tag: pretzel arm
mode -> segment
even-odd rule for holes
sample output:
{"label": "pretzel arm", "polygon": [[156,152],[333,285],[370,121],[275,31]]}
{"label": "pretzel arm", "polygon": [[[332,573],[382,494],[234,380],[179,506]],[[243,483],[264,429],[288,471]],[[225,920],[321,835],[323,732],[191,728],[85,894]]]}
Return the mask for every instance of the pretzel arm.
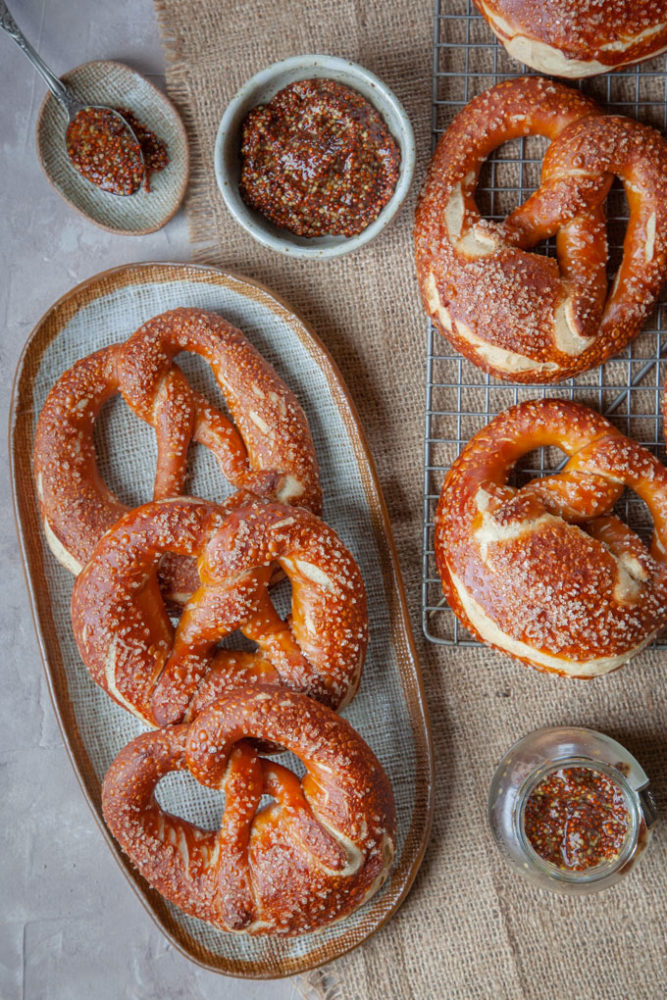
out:
{"label": "pretzel arm", "polygon": [[[173,642],[173,628],[164,608],[156,576],[149,561],[146,570],[132,575],[127,562],[119,567],[115,566],[117,552],[107,536],[98,546],[97,559],[90,563],[79,576],[73,589],[71,610],[74,635],[85,663],[93,679],[116,701],[144,721],[153,723],[150,705],[154,688]],[[115,628],[116,623],[122,623],[122,629]],[[121,555],[129,555],[126,549]]]}
{"label": "pretzel arm", "polygon": [[[191,701],[185,716],[186,721],[193,719],[203,708],[227,694],[235,686],[257,683],[268,683],[280,685],[280,678],[271,661],[255,653],[222,648],[215,654],[208,669]],[[274,752],[273,746],[270,750],[263,748],[263,752]]]}
{"label": "pretzel arm", "polygon": [[111,766],[105,778],[102,794],[102,806],[106,822],[116,838],[148,881],[175,902],[203,919],[207,919],[207,902],[216,878],[217,836],[216,831],[205,831],[191,823],[162,809],[155,797],[155,790],[161,778],[171,771],[185,769],[185,762],[181,742],[187,730],[183,725],[159,732],[143,734],[123,749]]}
{"label": "pretzel arm", "polygon": [[116,346],[103,349],[79,361],[63,375],[49,393],[37,424],[34,448],[34,471],[41,516],[48,543],[58,561],[76,575],[87,562],[99,537],[129,510],[108,488],[99,471],[94,440],[94,424],[106,402],[118,393],[116,369],[118,350]]}
{"label": "pretzel arm", "polygon": [[667,572],[667,468],[652,454],[632,440],[618,434],[604,439],[601,445],[588,458],[587,464],[610,478],[620,479],[619,472],[623,473],[621,482],[635,492],[646,504],[653,520],[654,526],[651,547],[651,554],[661,567],[663,572]]}
{"label": "pretzel arm", "polygon": [[349,855],[343,846],[318,820],[304,794],[301,782],[293,772],[273,761],[263,760],[264,786],[265,793],[272,796],[277,805],[268,807],[258,815],[255,821],[253,833],[261,837],[263,827],[275,823],[283,826],[289,837],[298,843],[316,859],[319,864],[333,873],[344,869],[349,863]]}
{"label": "pretzel arm", "polygon": [[595,172],[588,178],[577,177],[577,186],[573,185],[568,174],[551,178],[508,216],[503,227],[513,235],[513,242],[524,249],[530,249],[538,243],[555,235],[562,227],[582,215],[587,216],[592,212],[597,211],[606,198],[613,182],[613,175]]}
{"label": "pretzel arm", "polygon": [[532,481],[520,490],[524,498],[531,494],[540,497],[548,510],[573,523],[582,522],[609,513],[622,494],[624,485],[601,475],[593,475],[573,469],[564,473],[548,476]]}
{"label": "pretzel arm", "polygon": [[254,893],[248,855],[250,832],[264,789],[263,764],[249,744],[241,741],[231,752],[224,782],[225,808],[218,837],[219,855],[217,870],[217,883],[220,895],[219,911],[224,924],[232,930],[244,930],[258,918],[258,908]]}
{"label": "pretzel arm", "polygon": [[586,215],[577,217],[561,228],[556,237],[556,248],[559,264],[570,301],[570,326],[579,329],[580,334],[590,337],[593,344],[603,312],[608,292],[607,270],[608,248],[606,211],[602,204]]}
{"label": "pretzel arm", "polygon": [[163,380],[157,394],[150,422],[155,428],[158,452],[154,491],[154,499],[162,499],[182,494],[187,474],[187,456],[194,425],[192,394],[187,382],[177,369],[173,369]]}
{"label": "pretzel arm", "polygon": [[210,406],[206,400],[198,394],[193,440],[209,449],[215,456],[226,478],[237,488],[243,486],[249,470],[247,452],[244,442],[236,428],[226,416]]}

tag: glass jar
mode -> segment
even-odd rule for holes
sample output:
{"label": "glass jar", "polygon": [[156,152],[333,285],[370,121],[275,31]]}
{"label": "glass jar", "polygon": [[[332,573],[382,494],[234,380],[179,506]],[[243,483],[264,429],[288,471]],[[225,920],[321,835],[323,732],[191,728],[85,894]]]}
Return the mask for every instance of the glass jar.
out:
{"label": "glass jar", "polygon": [[[488,807],[490,824],[500,846],[522,874],[539,887],[567,893],[592,892],[608,887],[629,871],[648,844],[650,828],[657,818],[655,803],[649,787],[649,779],[635,758],[618,742],[600,732],[578,727],[542,728],[529,734],[513,745],[498,766],[491,784]],[[627,812],[627,829],[617,854],[581,870],[560,867],[538,854],[527,835],[524,822],[526,806],[532,792],[553,773],[566,768],[583,768],[590,771],[591,779],[607,779],[613,783]]]}

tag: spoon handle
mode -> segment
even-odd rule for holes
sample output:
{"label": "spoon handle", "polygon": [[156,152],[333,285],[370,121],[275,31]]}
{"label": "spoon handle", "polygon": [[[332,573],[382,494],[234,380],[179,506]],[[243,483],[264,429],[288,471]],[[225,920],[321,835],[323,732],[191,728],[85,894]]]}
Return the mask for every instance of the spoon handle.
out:
{"label": "spoon handle", "polygon": [[77,103],[69,90],[61,80],[52,72],[22,33],[16,23],[4,0],[0,0],[0,28],[4,29],[22,50],[41,75],[53,95],[69,114],[71,107]]}

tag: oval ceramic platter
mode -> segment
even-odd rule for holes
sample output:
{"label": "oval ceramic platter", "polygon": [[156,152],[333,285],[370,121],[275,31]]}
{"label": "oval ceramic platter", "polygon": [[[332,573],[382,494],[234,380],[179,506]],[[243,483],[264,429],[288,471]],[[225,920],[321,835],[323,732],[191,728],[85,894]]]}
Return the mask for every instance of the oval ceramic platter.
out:
{"label": "oval ceramic platter", "polygon": [[[432,754],[428,719],[389,521],[372,462],[349,395],[327,351],[289,308],[260,286],[207,267],[170,264],[143,264],[112,269],[74,288],[47,312],[28,339],[16,373],[10,420],[10,441],[15,512],[34,619],[55,711],[80,783],[109,845],[139,897],[172,943],[189,957],[209,969],[231,975],[258,978],[292,975],[332,960],[361,943],[396,911],[416,875],[428,838],[432,812]],[[390,878],[381,892],[352,916],[324,930],[290,939],[264,938],[225,933],[186,915],[154,892],[126,860],[104,826],[101,810],[101,782],[108,766],[122,747],[142,730],[142,723],[117,705],[92,682],[79,657],[71,632],[69,607],[73,578],[53,557],[42,535],[31,466],[35,422],[55,379],[77,359],[105,345],[125,339],[148,318],[176,306],[194,306],[219,312],[242,330],[296,393],[309,418],[321,469],[325,519],[337,530],[360,564],[368,592],[372,639],[359,693],[344,713],[382,761],[394,788],[398,814],[397,856]],[[126,503],[137,504],[150,499],[155,460],[154,434],[117,399],[106,406],[96,429],[100,468],[108,484]],[[222,816],[223,794],[204,789],[183,773],[166,776],[158,790],[162,806],[213,830]],[[189,492],[215,500],[225,495],[217,465],[204,449],[194,446]],[[192,383],[209,395],[218,392],[208,367],[190,354],[178,357]]]}

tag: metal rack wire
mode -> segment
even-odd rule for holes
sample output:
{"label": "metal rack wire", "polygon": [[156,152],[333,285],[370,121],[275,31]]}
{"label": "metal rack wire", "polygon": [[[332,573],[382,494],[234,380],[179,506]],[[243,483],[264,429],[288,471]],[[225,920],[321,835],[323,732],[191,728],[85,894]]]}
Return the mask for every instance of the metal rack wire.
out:
{"label": "metal rack wire", "polygon": [[[436,644],[464,646],[477,645],[444,602],[433,555],[433,519],[444,475],[467,441],[499,412],[525,399],[553,396],[580,401],[603,412],[621,430],[665,460],[665,445],[660,426],[660,390],[665,381],[667,361],[667,299],[664,295],[639,337],[621,354],[593,371],[555,385],[516,385],[491,378],[455,352],[446,339],[429,323],[427,334],[427,390],[426,397],[422,617],[425,637]],[[470,0],[435,0],[432,121],[433,147],[455,115],[475,96],[499,81],[519,75],[522,69],[508,56]],[[537,188],[546,141],[538,137],[526,137],[504,144],[485,164],[477,191],[477,201],[483,216],[501,220]],[[667,132],[667,59],[663,56],[644,64],[580,82],[580,88],[614,113],[627,114]],[[608,199],[610,273],[615,272],[622,255],[622,244],[628,216],[622,185],[616,183]],[[543,449],[526,457],[515,473],[517,483],[553,471],[564,456],[556,449]],[[618,507],[620,515],[645,539],[651,532],[651,519],[642,501],[627,490]],[[539,249],[551,255],[555,252],[552,240]],[[655,645],[667,649],[667,634]],[[523,73],[537,75],[524,66]]]}

